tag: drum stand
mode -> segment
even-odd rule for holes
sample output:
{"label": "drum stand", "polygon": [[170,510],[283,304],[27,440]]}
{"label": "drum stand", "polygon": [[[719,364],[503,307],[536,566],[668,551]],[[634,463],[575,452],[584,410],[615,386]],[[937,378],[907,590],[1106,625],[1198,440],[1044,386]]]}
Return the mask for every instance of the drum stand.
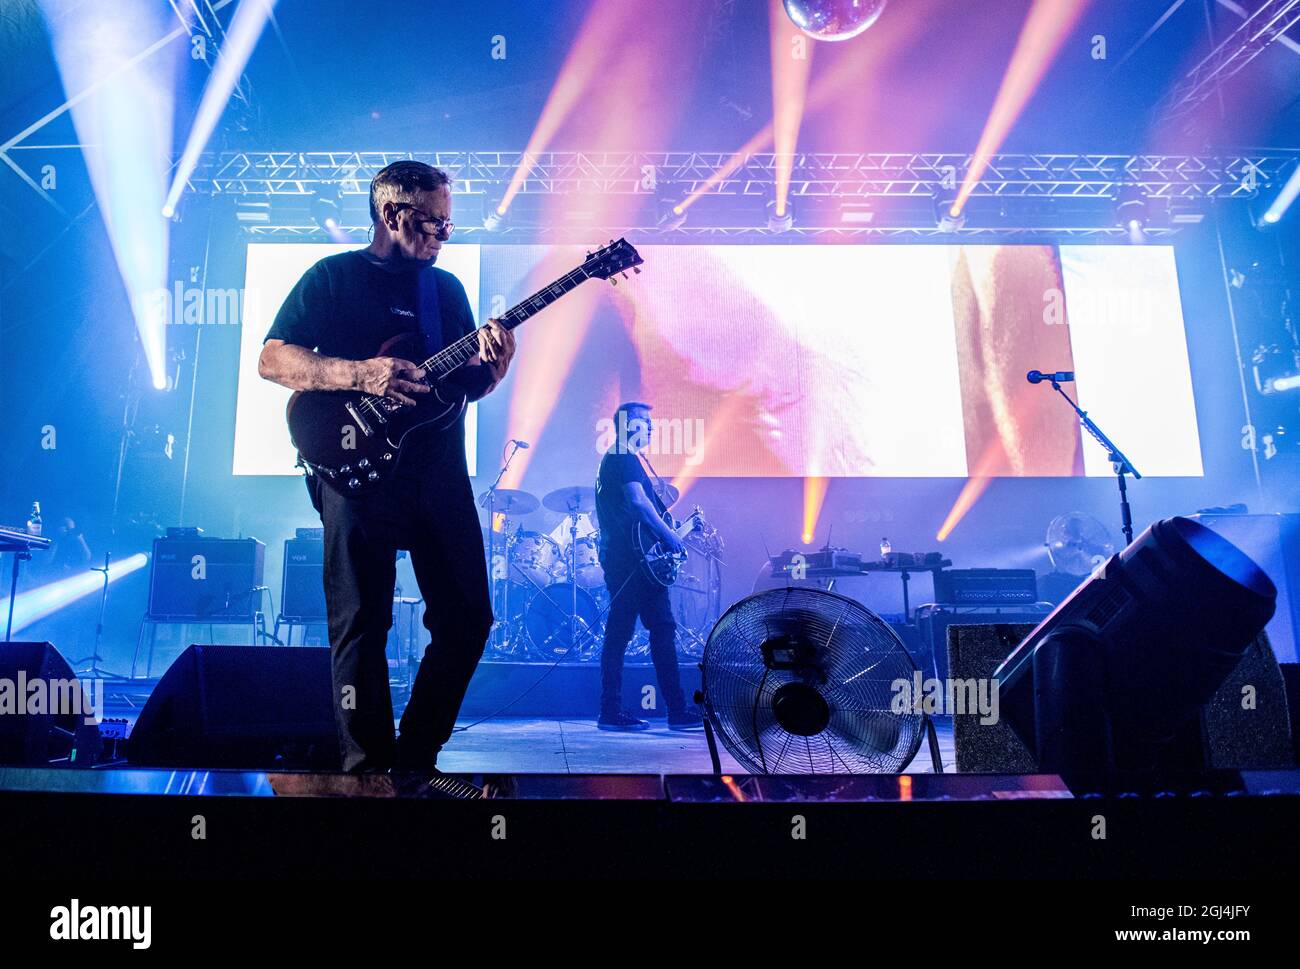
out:
{"label": "drum stand", "polygon": [[[582,662],[595,657],[595,651],[586,652],[595,642],[595,628],[578,616],[578,580],[576,563],[577,553],[577,528],[580,515],[576,503],[571,503],[568,515],[569,522],[568,579],[570,585],[569,654]],[[579,649],[578,628],[579,622],[583,625],[583,647]]]}
{"label": "drum stand", "polygon": [[[496,616],[497,594],[495,568],[496,500],[498,487],[520,447],[520,441],[510,440],[511,449],[492,484],[480,499],[480,504],[486,503],[488,513],[488,529],[487,560],[490,597],[490,604]],[[494,624],[489,635],[489,646],[493,651],[502,652],[506,651],[508,645],[504,641],[508,633],[509,612],[505,611],[506,620]],[[510,546],[507,542],[506,587],[504,591],[502,606],[508,611],[509,579],[509,560]]]}

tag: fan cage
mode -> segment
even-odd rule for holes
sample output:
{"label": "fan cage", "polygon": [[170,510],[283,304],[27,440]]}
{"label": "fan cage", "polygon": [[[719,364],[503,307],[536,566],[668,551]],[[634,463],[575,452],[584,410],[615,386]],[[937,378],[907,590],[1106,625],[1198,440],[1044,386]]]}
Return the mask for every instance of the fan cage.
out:
{"label": "fan cage", "polygon": [[[876,614],[849,597],[824,590],[792,586],[753,594],[733,604],[716,623],[705,646],[701,667],[704,709],[727,751],[752,774],[900,773],[916,755],[924,732],[924,716],[913,707],[903,712],[893,712],[899,679],[911,684],[918,668],[896,632]],[[813,686],[829,707],[829,723],[812,737],[792,734],[778,721],[772,705],[778,689],[796,681]],[[766,668],[762,643],[786,636],[816,650],[816,674]]]}

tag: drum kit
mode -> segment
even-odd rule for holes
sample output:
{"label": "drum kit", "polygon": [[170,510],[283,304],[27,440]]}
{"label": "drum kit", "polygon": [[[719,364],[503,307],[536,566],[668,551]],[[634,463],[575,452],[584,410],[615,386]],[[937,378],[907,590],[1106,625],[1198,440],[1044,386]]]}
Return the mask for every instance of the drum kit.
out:
{"label": "drum kit", "polygon": [[[610,600],[600,559],[594,488],[574,485],[551,491],[540,499],[523,490],[491,488],[478,499],[487,513],[488,525],[483,530],[495,621],[484,658],[500,660],[590,662],[599,658]],[[699,656],[713,622],[721,611],[720,541],[703,538],[689,542],[690,564],[670,594],[678,624],[678,650],[688,656]],[[550,532],[527,528],[522,520],[543,509],[562,518]],[[640,626],[627,654],[632,659],[648,654],[648,636]]]}

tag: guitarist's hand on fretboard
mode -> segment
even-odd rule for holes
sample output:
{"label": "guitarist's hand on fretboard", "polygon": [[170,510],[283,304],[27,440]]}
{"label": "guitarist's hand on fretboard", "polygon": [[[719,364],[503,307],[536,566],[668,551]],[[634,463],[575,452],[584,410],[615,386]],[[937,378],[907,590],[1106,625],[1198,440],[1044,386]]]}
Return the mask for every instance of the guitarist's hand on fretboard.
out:
{"label": "guitarist's hand on fretboard", "polygon": [[493,319],[478,330],[479,350],[477,360],[489,367],[493,375],[493,386],[501,382],[505,377],[516,349],[515,337],[512,331],[502,326],[498,320]]}

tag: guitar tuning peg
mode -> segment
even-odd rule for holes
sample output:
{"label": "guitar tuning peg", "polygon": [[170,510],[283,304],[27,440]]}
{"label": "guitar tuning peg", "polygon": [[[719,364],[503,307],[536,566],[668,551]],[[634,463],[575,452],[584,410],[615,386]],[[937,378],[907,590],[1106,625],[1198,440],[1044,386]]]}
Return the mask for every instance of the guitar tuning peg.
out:
{"label": "guitar tuning peg", "polygon": [[633,269],[633,273],[636,274],[641,274],[641,270],[638,266],[634,266]]}
{"label": "guitar tuning peg", "polygon": [[620,275],[622,275],[622,278],[627,279],[628,277],[626,272],[624,272]]}
{"label": "guitar tuning peg", "polygon": [[617,279],[611,276],[609,280],[612,286],[617,286]]}

